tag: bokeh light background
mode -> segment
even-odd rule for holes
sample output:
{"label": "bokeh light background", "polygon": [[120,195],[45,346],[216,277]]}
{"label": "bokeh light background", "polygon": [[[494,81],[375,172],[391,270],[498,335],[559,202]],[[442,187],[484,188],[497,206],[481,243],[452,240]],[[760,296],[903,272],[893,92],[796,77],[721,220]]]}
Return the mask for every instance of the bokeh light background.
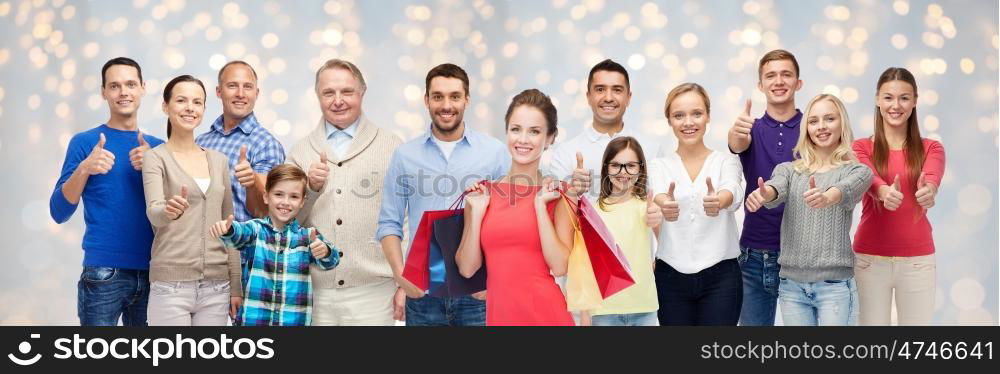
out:
{"label": "bokeh light background", "polygon": [[[661,111],[666,92],[680,82],[695,81],[707,87],[715,109],[707,140],[711,148],[724,149],[726,131],[748,95],[754,100],[754,116],[762,114],[764,98],[756,89],[756,62],[764,52],[781,46],[798,55],[805,84],[797,99],[800,106],[820,92],[837,93],[847,105],[858,137],[872,134],[876,78],[888,66],[903,66],[915,73],[920,87],[919,118],[924,135],[942,141],[947,151],[947,173],[930,216],[938,251],[938,288],[934,324],[996,324],[998,313],[998,5],[996,1],[906,1],[847,0],[837,1],[657,1],[557,0],[533,1],[264,1],[242,2],[166,0],[91,1],[25,0],[0,2],[0,165],[4,178],[0,204],[1,255],[5,265],[0,275],[0,325],[76,324],[76,287],[81,263],[82,209],[65,225],[56,225],[48,215],[48,202],[71,135],[106,121],[109,110],[99,94],[100,68],[109,57],[130,56],[141,63],[148,90],[139,114],[143,131],[165,137],[164,117],[160,109],[162,86],[175,75],[193,74],[214,89],[217,69],[230,59],[245,59],[258,69],[261,91],[256,115],[288,148],[313,128],[320,114],[312,88],[314,71],[328,58],[341,57],[358,63],[369,82],[364,111],[379,124],[409,140],[426,129],[428,118],[422,100],[424,75],[429,68],[444,61],[459,64],[470,73],[472,98],[465,117],[470,126],[497,136],[502,135],[502,118],[510,96],[534,86],[553,96],[560,111],[561,139],[578,134],[591,118],[584,94],[588,69],[608,56],[629,67],[634,97],[625,124],[673,149],[675,142]],[[210,92],[204,126],[221,113],[221,105]]]}

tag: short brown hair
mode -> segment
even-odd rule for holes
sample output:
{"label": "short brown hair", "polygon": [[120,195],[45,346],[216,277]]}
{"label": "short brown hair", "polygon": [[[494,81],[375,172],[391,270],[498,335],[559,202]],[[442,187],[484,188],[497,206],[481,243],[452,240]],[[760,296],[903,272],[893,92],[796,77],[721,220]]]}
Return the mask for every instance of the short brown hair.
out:
{"label": "short brown hair", "polygon": [[258,80],[257,74],[254,68],[248,63],[244,61],[240,60],[236,60],[228,62],[222,66],[218,73],[218,83],[220,86],[223,82],[222,81],[223,75],[227,68],[234,65],[241,65],[246,67],[251,70],[254,80]]}
{"label": "short brown hair", "polygon": [[339,68],[347,71],[351,73],[355,79],[359,82],[362,94],[366,91],[367,87],[366,83],[362,74],[358,67],[349,61],[334,58],[327,61],[317,70],[315,78],[314,89],[318,83],[319,78],[322,72],[329,69]]}
{"label": "short brown hair", "polygon": [[706,113],[710,115],[710,100],[708,94],[702,86],[696,83],[684,83],[675,87],[668,93],[665,104],[664,111],[665,116],[669,118],[670,115],[669,110],[671,104],[679,95],[689,92],[694,92],[700,96],[703,100],[705,105]]}
{"label": "short brown hair", "polygon": [[306,186],[308,183],[307,174],[300,168],[291,164],[281,164],[271,169],[267,175],[265,189],[268,193],[278,182],[287,181],[301,181],[303,184],[303,195],[306,195]]}
{"label": "short brown hair", "polygon": [[463,87],[466,96],[469,96],[469,88],[470,82],[467,73],[460,67],[454,64],[448,63],[444,63],[432,68],[427,74],[425,80],[425,96],[429,95],[429,89],[432,79],[436,77],[455,78],[463,82]]}
{"label": "short brown hair", "polygon": [[799,65],[794,55],[786,50],[780,49],[776,49],[765,54],[760,60],[758,68],[758,77],[759,81],[763,72],[764,65],[769,62],[779,60],[790,60],[793,64],[796,78],[798,78],[800,73]]}
{"label": "short brown hair", "polygon": [[512,113],[515,108],[521,106],[530,106],[536,108],[542,113],[546,120],[546,135],[553,136],[557,133],[557,109],[552,103],[549,97],[537,89],[527,89],[515,96],[512,100],[507,110],[505,117],[505,129],[508,128]]}

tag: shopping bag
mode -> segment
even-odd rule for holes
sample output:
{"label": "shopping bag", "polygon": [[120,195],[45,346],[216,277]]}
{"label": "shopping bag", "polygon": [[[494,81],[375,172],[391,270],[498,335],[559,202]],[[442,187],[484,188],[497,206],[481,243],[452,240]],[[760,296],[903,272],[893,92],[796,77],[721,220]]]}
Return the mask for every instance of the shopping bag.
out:
{"label": "shopping bag", "polygon": [[635,283],[630,267],[624,254],[596,210],[585,196],[579,196],[577,206],[577,216],[579,220],[580,229],[600,292],[605,299]]}
{"label": "shopping bag", "polygon": [[456,255],[462,239],[464,224],[464,213],[460,210],[455,215],[438,219],[433,222],[432,252],[436,246],[443,258],[445,272],[443,285],[435,288],[432,284],[430,295],[437,297],[455,297],[466,296],[486,289],[486,278],[487,274],[485,264],[469,279],[460,274],[456,261]]}
{"label": "shopping bag", "polygon": [[567,307],[569,311],[582,311],[598,309],[601,305],[603,298],[597,283],[587,249],[576,213],[572,209],[573,201],[564,195],[561,205],[569,211],[574,230],[575,239],[569,255],[566,279],[566,295]]}

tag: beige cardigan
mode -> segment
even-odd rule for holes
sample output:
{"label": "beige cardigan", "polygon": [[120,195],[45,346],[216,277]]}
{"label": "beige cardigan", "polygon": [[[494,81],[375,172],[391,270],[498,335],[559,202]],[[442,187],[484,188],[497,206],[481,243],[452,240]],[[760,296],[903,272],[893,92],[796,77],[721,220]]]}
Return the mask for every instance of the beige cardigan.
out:
{"label": "beige cardigan", "polygon": [[[149,274],[150,281],[230,280],[231,296],[242,296],[239,252],[225,249],[222,242],[210,236],[209,229],[212,224],[229,216],[233,211],[228,160],[223,154],[213,150],[206,150],[211,181],[207,193],[203,193],[193,178],[182,169],[164,143],[145,153],[142,172],[148,217],[153,226],[154,236]],[[187,185],[189,208],[176,220],[167,219],[164,209],[169,198],[180,193],[181,185]]]}
{"label": "beige cardigan", "polygon": [[305,227],[315,227],[343,253],[340,265],[331,271],[310,271],[314,286],[321,288],[343,288],[367,285],[393,278],[392,272],[379,243],[374,240],[382,195],[383,179],[394,150],[403,142],[398,136],[378,127],[362,115],[354,138],[344,158],[339,160],[327,141],[325,120],[321,119],[317,127],[291,149],[287,161],[307,171],[314,162],[318,162],[320,151],[326,151],[330,173],[323,190],[319,194],[308,189],[306,204],[297,216]]}

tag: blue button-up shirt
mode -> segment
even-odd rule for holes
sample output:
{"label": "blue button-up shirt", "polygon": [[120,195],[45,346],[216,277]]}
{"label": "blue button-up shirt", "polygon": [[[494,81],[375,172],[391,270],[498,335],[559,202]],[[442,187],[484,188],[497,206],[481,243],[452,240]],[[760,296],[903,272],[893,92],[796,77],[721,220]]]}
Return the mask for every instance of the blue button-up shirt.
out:
{"label": "blue button-up shirt", "polygon": [[343,130],[336,127],[328,122],[326,123],[327,141],[331,148],[335,151],[337,159],[342,159],[349,149],[352,143],[359,126],[360,118]]}
{"label": "blue button-up shirt", "polygon": [[[260,125],[252,112],[243,121],[226,135],[224,128],[223,116],[219,116],[211,125],[209,131],[200,135],[196,139],[196,143],[202,147],[215,150],[223,154],[228,158],[230,171],[234,169],[239,160],[241,146],[246,145],[248,149],[247,157],[255,173],[266,174],[274,167],[285,162],[285,152],[281,144],[273,135]],[[246,191],[236,178],[235,173],[231,173],[231,181],[235,220],[243,222],[253,218],[246,208]]]}
{"label": "blue button-up shirt", "polygon": [[463,136],[456,146],[450,158],[446,159],[440,148],[434,141],[430,131],[401,145],[394,153],[384,180],[383,197],[376,237],[378,241],[391,234],[403,238],[404,215],[409,217],[409,239],[415,234],[420,219],[425,211],[447,209],[462,193],[469,186],[481,180],[494,180],[508,173],[511,163],[511,157],[505,145],[495,138],[473,130],[466,125]]}

